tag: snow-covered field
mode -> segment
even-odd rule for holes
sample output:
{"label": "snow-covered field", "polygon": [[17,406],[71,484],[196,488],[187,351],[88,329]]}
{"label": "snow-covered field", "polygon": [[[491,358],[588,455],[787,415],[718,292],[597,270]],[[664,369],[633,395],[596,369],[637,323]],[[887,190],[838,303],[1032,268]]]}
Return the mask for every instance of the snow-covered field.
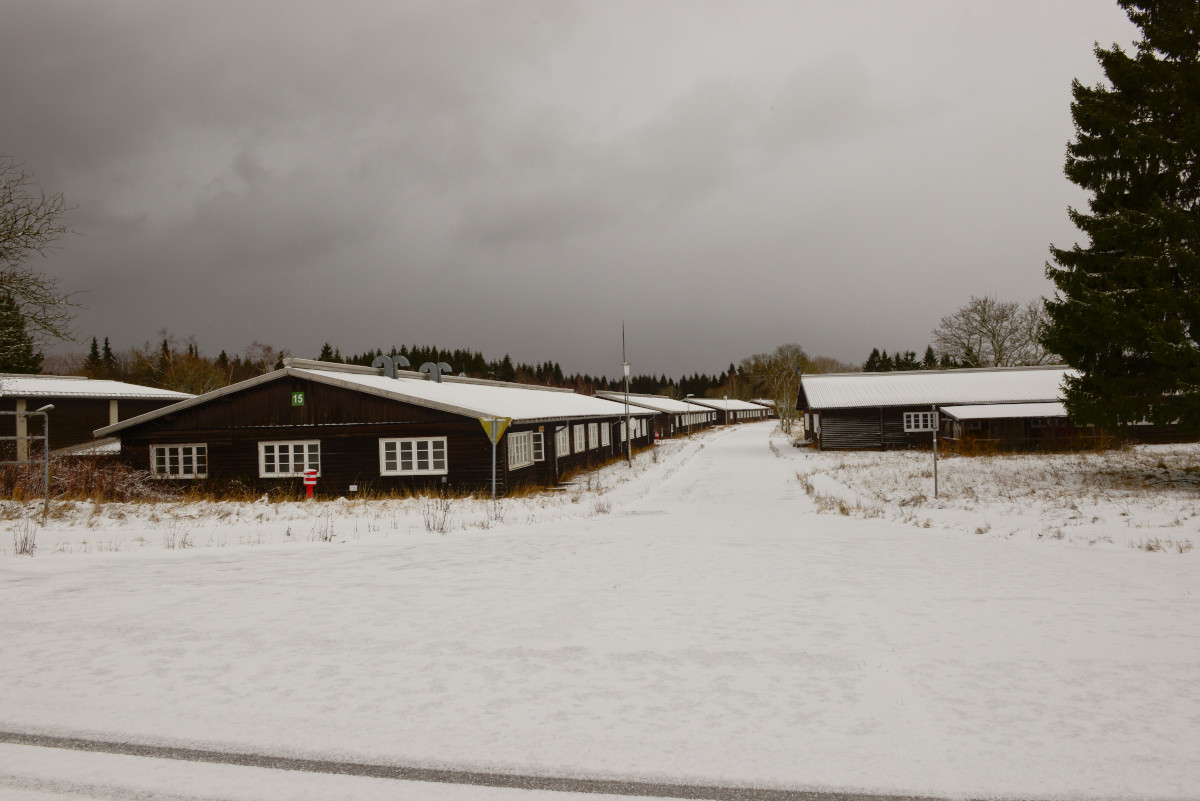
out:
{"label": "snow-covered field", "polygon": [[[818,454],[793,447],[756,423],[662,445],[629,469],[616,464],[572,491],[504,501],[456,500],[446,509],[424,501],[75,506],[59,509],[44,530],[11,504],[1,510],[0,730],[377,762],[533,773],[980,797],[1195,798],[1200,787],[1200,565],[1190,544],[1200,538],[1193,446],[1074,456],[947,459],[938,465],[943,497],[933,500],[929,454]],[[292,773],[0,745],[0,795],[5,797],[508,798],[525,793],[346,778],[298,780]],[[12,541],[33,534],[39,547],[33,558],[13,555]]]}
{"label": "snow-covered field", "polygon": [[1031,454],[939,458],[938,465],[938,496],[933,495],[933,458],[931,452],[847,453],[810,453],[796,474],[821,510],[864,518],[878,517],[924,527],[935,527],[990,536],[1061,540],[1092,545],[1105,544],[1187,553],[1200,538],[1200,448],[1195,445],[1149,445],[1114,451],[1035,455]]}

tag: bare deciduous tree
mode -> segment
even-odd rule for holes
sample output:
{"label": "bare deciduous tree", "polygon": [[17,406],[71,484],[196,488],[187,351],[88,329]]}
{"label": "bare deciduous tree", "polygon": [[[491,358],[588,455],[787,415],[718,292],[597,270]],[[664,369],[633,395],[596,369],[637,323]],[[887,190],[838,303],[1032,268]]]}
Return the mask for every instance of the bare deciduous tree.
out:
{"label": "bare deciduous tree", "polygon": [[1039,340],[1048,318],[1041,300],[1033,300],[1024,305],[1010,301],[998,301],[994,296],[972,297],[970,302],[951,315],[944,317],[932,332],[933,344],[940,355],[948,356],[965,367],[1000,367],[1044,364],[1052,361],[1052,355],[1045,350]]}
{"label": "bare deciduous tree", "polygon": [[40,343],[48,339],[72,339],[70,323],[79,304],[72,301],[74,293],[65,293],[59,289],[58,281],[33,269],[27,262],[35,255],[44,255],[69,230],[61,218],[67,209],[62,193],[47,195],[33,188],[31,177],[12,157],[0,155],[0,291],[11,294],[25,320],[30,336]]}
{"label": "bare deciduous tree", "polygon": [[810,363],[808,356],[799,344],[790,343],[778,346],[772,353],[756,354],[741,361],[741,372],[745,374],[755,394],[773,400],[782,431],[789,434],[797,417],[796,404],[800,382],[800,370],[808,370]]}

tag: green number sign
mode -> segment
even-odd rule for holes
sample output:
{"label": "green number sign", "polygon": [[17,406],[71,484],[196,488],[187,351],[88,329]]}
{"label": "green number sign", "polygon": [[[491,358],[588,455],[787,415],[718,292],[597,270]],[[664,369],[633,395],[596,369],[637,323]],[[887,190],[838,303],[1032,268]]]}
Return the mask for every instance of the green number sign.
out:
{"label": "green number sign", "polygon": [[302,392],[291,392],[291,400],[292,406],[305,406],[305,393],[301,391]]}

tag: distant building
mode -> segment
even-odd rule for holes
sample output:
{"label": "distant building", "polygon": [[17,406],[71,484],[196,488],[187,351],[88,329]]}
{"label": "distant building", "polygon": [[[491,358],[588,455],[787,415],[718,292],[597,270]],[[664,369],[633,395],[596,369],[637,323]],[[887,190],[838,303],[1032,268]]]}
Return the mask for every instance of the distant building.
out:
{"label": "distant building", "polygon": [[768,409],[768,417],[773,418],[777,418],[778,416],[776,404],[775,400],[764,398],[754,398],[749,401],[754,404],[760,405]]}
{"label": "distant building", "polygon": [[[10,412],[32,412],[51,403],[55,408],[48,413],[50,424],[50,447],[52,451],[92,442],[95,428],[117,423],[192,397],[190,394],[108,380],[87,379],[83,377],[13,374],[0,374],[0,410]],[[5,414],[0,416],[0,430],[3,436],[42,436],[42,417],[38,415],[26,417]],[[8,456],[17,455],[18,444],[7,449]]]}
{"label": "distant building", "polygon": [[1023,367],[802,375],[796,408],[802,412],[806,436],[822,450],[876,449],[926,447],[931,444],[930,413],[938,412],[940,436],[952,438],[976,436],[984,432],[1002,437],[1007,444],[1032,444],[1065,436],[1073,431],[1061,405],[1064,380],[1072,371],[1062,366]]}
{"label": "distant building", "polygon": [[769,411],[762,405],[736,399],[692,398],[689,402],[709,408],[717,412],[717,424],[726,425],[764,420],[769,417]]}
{"label": "distant building", "polygon": [[[714,424],[717,414],[712,409],[683,400],[677,400],[663,396],[632,394],[628,396],[631,407],[653,411],[654,433],[661,438],[668,438],[709,428]],[[623,392],[609,391],[599,391],[595,396],[623,404],[626,396]]]}

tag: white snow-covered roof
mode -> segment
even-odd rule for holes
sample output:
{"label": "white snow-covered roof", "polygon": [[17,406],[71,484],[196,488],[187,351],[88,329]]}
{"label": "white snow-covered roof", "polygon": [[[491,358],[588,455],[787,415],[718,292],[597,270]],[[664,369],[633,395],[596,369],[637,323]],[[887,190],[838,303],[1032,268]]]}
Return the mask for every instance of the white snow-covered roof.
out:
{"label": "white snow-covered roof", "polygon": [[1066,418],[1067,414],[1064,404],[1060,402],[1038,403],[991,404],[968,406],[950,406],[940,407],[940,411],[958,420],[1051,418]]}
{"label": "white snow-covered roof", "polygon": [[[365,391],[418,405],[476,417],[494,416],[511,418],[516,422],[588,417],[611,417],[623,414],[623,407],[608,400],[581,395],[569,390],[443,377],[441,383],[421,378],[393,378],[377,375],[346,374],[336,371],[291,368],[296,376]],[[649,411],[632,413],[650,415]]]}
{"label": "white snow-covered roof", "polygon": [[[711,409],[680,400],[659,396],[631,393],[628,397],[631,406],[637,406],[663,413],[710,413]],[[596,396],[624,405],[624,392],[604,391],[598,391]]]}
{"label": "white snow-covered roof", "polygon": [[1074,372],[1061,366],[993,368],[872,373],[808,374],[801,376],[801,386],[810,409],[910,406],[931,404],[944,405],[1051,402],[1063,399],[1063,379]]}
{"label": "white snow-covered roof", "polygon": [[764,406],[770,408],[775,408],[776,404],[775,400],[771,399],[763,398],[755,398],[750,400],[752,403]]}
{"label": "white snow-covered roof", "polygon": [[17,374],[0,374],[0,396],[15,397],[50,397],[181,400],[194,397],[190,394],[170,390],[148,387],[117,381],[70,376],[31,375]]}
{"label": "white snow-covered roof", "polygon": [[757,404],[735,399],[692,398],[690,402],[712,409],[735,411],[763,411],[764,407]]}
{"label": "white snow-covered roof", "polygon": [[[403,372],[398,379],[357,370],[344,370],[330,364],[331,369],[317,369],[306,367],[287,367],[97,430],[95,436],[106,436],[136,424],[177,412],[256,385],[289,377],[304,379],[470,417],[507,417],[518,423],[568,419],[615,417],[624,415],[624,407],[608,400],[581,395],[569,390],[445,376],[437,383],[418,373]],[[633,416],[651,416],[654,412],[644,409],[630,409]]]}
{"label": "white snow-covered roof", "polygon": [[115,436],[69,446],[52,451],[52,456],[118,456],[121,451],[121,440]]}

